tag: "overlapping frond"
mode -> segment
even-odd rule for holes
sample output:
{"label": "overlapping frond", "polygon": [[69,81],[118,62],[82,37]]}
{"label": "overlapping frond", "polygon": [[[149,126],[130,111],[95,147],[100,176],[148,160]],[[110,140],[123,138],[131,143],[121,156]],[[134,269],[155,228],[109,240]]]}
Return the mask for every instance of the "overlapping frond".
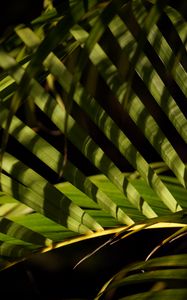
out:
{"label": "overlapping frond", "polygon": [[[67,239],[96,232],[101,232],[105,229],[142,223],[149,224],[149,219],[159,222],[161,217],[167,216],[167,222],[185,224],[184,212],[187,208],[186,197],[186,167],[185,156],[187,136],[186,105],[186,73],[187,65],[186,54],[187,28],[185,12],[181,13],[180,4],[178,9],[169,1],[114,0],[108,1],[89,1],[87,6],[84,1],[70,1],[69,8],[64,10],[61,6],[49,9],[31,23],[30,27],[23,25],[16,27],[14,33],[2,41],[0,49],[0,106],[1,152],[0,239],[0,251],[3,261],[11,261],[62,242]],[[80,155],[99,175],[92,177],[87,175],[79,159]],[[55,176],[54,180],[48,180],[48,174],[38,171],[38,163]],[[59,135],[63,142],[58,144],[52,138],[54,130],[54,136]],[[161,176],[159,170],[169,170],[169,177]],[[47,126],[37,116],[37,112],[47,121]],[[69,154],[68,144],[73,145],[74,153]],[[51,131],[48,127],[49,121],[55,129]],[[15,148],[13,150],[7,140],[11,140]],[[30,161],[30,156],[34,157],[34,165]],[[22,153],[16,149],[18,143]],[[154,164],[156,158],[161,163]]]}

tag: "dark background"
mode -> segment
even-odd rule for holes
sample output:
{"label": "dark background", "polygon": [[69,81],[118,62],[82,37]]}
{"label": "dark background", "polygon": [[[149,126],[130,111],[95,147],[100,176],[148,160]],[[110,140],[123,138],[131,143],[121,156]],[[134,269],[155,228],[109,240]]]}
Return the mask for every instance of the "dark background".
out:
{"label": "dark background", "polygon": [[[80,242],[57,249],[47,253],[32,255],[29,259],[1,272],[0,271],[1,294],[6,295],[7,300],[10,297],[29,300],[34,299],[58,300],[73,299],[90,300],[94,298],[106,281],[128,264],[144,260],[154,247],[165,238],[176,230],[174,227],[173,229],[148,229],[133,235],[112,245],[105,246],[92,256],[87,259],[74,269],[73,268],[84,256],[90,253],[110,238],[110,236],[100,237]],[[162,255],[167,255],[171,254],[182,253],[186,251],[186,242],[184,237],[179,240],[174,242],[170,246],[165,246],[155,253],[154,257]]]}

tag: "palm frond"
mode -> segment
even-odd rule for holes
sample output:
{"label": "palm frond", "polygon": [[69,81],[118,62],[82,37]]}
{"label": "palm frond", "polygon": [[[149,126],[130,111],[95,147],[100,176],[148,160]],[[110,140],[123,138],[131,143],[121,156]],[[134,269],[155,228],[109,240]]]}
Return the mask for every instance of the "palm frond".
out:
{"label": "palm frond", "polygon": [[[178,222],[182,227],[186,224],[185,213],[187,208],[186,199],[186,167],[184,154],[186,149],[187,134],[186,109],[186,40],[186,17],[168,1],[111,0],[102,2],[93,0],[86,7],[84,1],[70,1],[69,7],[48,8],[42,15],[31,23],[30,27],[24,25],[16,27],[11,36],[3,41],[0,50],[0,124],[2,136],[1,157],[1,186],[0,227],[2,243],[0,249],[4,262],[19,258],[36,251],[43,251],[47,245],[60,244],[66,239],[80,238],[86,234],[92,236],[102,233],[107,227],[116,229],[138,224],[150,226],[150,222],[160,224],[163,217],[175,226]],[[17,154],[17,149],[10,149],[8,138],[19,144],[23,152],[27,151],[43,166],[54,173],[57,179],[50,183],[47,174],[39,174],[35,165],[31,165],[30,161]],[[37,118],[36,110],[50,122],[65,142],[59,148],[51,139],[50,134],[44,136]],[[74,158],[81,153],[89,164],[94,167],[99,175],[88,177],[79,162]],[[168,177],[162,176],[153,163],[155,152],[161,162],[157,164],[170,172]],[[120,160],[132,166],[133,171],[125,169],[119,164]],[[74,147],[74,154],[70,155],[68,149],[70,142]],[[24,106],[27,110],[26,117],[20,111]],[[144,142],[150,152],[150,157],[143,146]]]}
{"label": "palm frond", "polygon": [[187,294],[187,290],[185,286],[186,282],[185,278],[187,273],[185,260],[186,258],[186,254],[178,254],[178,255],[159,257],[146,262],[140,262],[135,265],[131,265],[122,270],[122,271],[113,277],[108,283],[101,291],[100,294],[94,299],[122,299],[126,300],[145,299],[171,299],[174,294],[177,299],[185,299]]}

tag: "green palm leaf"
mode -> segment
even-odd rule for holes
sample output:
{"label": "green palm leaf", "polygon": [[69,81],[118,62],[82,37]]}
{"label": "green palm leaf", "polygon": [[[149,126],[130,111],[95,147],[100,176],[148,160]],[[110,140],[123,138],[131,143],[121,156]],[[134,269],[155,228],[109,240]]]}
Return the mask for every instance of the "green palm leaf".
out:
{"label": "green palm leaf", "polygon": [[[179,299],[185,299],[187,292],[185,287],[186,268],[185,260],[186,258],[186,254],[182,254],[178,255],[168,256],[156,258],[146,262],[141,262],[133,266],[129,266],[116,275],[113,279],[111,279],[107,286],[103,288],[99,295],[94,299],[108,299],[109,297],[128,300],[135,299],[158,299],[159,296],[161,300],[162,299],[168,299],[174,295]],[[144,285],[143,291],[141,293],[141,286],[139,285]],[[123,292],[121,292],[124,286]],[[144,291],[147,289],[149,291]],[[123,293],[124,297],[121,295]],[[136,291],[140,290],[140,292]],[[125,297],[125,293],[127,294]]]}
{"label": "green palm leaf", "polygon": [[[141,1],[137,0],[83,1],[69,1],[68,9],[60,5],[55,9],[50,1],[45,12],[28,26],[22,25],[16,27],[14,33],[3,39],[0,49],[0,115],[1,141],[0,250],[2,261],[2,268],[15,260],[24,258],[31,253],[44,251],[83,239],[109,233],[132,234],[138,230],[152,226],[178,226],[185,230],[186,218],[186,165],[184,155],[187,140],[186,101],[186,72],[187,66],[186,53],[187,29],[185,12],[180,6],[176,8],[172,1]],[[152,282],[170,275],[172,280],[182,280],[186,273],[186,266],[170,272],[159,268],[163,259],[159,258],[157,270],[152,273]],[[17,153],[17,148],[11,149],[9,139],[27,153],[56,176],[57,180],[49,180],[47,174],[39,174],[35,165]],[[47,127],[46,134],[41,129],[46,126],[38,119],[37,112],[50,122],[64,142],[58,148]],[[125,296],[125,299],[169,297],[173,291],[172,287],[154,294],[150,291],[136,295]],[[129,275],[111,288],[126,284],[148,281],[149,273]],[[88,176],[76,157],[81,154],[87,163],[95,168],[97,175]],[[155,159],[148,157],[144,148],[144,142],[154,158],[155,152],[160,161],[155,163]],[[172,263],[178,266],[178,257],[168,257],[164,262]],[[181,286],[177,291],[179,300],[186,294],[186,289]],[[130,171],[120,166],[120,159],[133,167]],[[68,145],[74,145],[74,154],[69,154]],[[169,176],[161,175],[164,170],[169,171]],[[22,108],[26,108],[26,114],[22,113]],[[113,155],[113,151],[120,157]]]}

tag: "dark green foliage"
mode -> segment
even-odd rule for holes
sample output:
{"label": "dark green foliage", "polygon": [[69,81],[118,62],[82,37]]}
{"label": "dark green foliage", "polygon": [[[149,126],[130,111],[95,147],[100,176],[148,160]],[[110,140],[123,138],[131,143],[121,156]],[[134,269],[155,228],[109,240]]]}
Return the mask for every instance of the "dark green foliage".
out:
{"label": "dark green foliage", "polygon": [[[2,260],[1,268],[23,259],[34,252],[48,251],[85,238],[89,235],[95,237],[105,234],[114,234],[111,242],[137,235],[142,230],[151,226],[165,228],[179,226],[179,230],[156,246],[149,258],[161,248],[186,235],[186,200],[187,172],[186,168],[187,116],[186,97],[187,93],[186,16],[186,1],[117,0],[105,1],[90,0],[86,1],[75,0],[71,1],[41,1],[23,2],[13,1],[9,8],[7,3],[1,11],[0,23],[2,32],[0,51],[0,126],[1,140],[0,161],[1,172],[0,217],[0,253]],[[128,297],[132,299],[150,297],[150,286],[145,284],[145,289],[140,291],[136,288],[134,293],[149,292],[133,297],[134,290],[126,294],[124,290],[117,297]],[[183,288],[186,269],[184,264],[178,280],[182,283],[176,286],[179,300],[186,292]],[[169,297],[173,287],[165,286],[153,297]],[[177,258],[169,257],[167,261],[177,262]],[[126,285],[126,278],[120,282]]]}

